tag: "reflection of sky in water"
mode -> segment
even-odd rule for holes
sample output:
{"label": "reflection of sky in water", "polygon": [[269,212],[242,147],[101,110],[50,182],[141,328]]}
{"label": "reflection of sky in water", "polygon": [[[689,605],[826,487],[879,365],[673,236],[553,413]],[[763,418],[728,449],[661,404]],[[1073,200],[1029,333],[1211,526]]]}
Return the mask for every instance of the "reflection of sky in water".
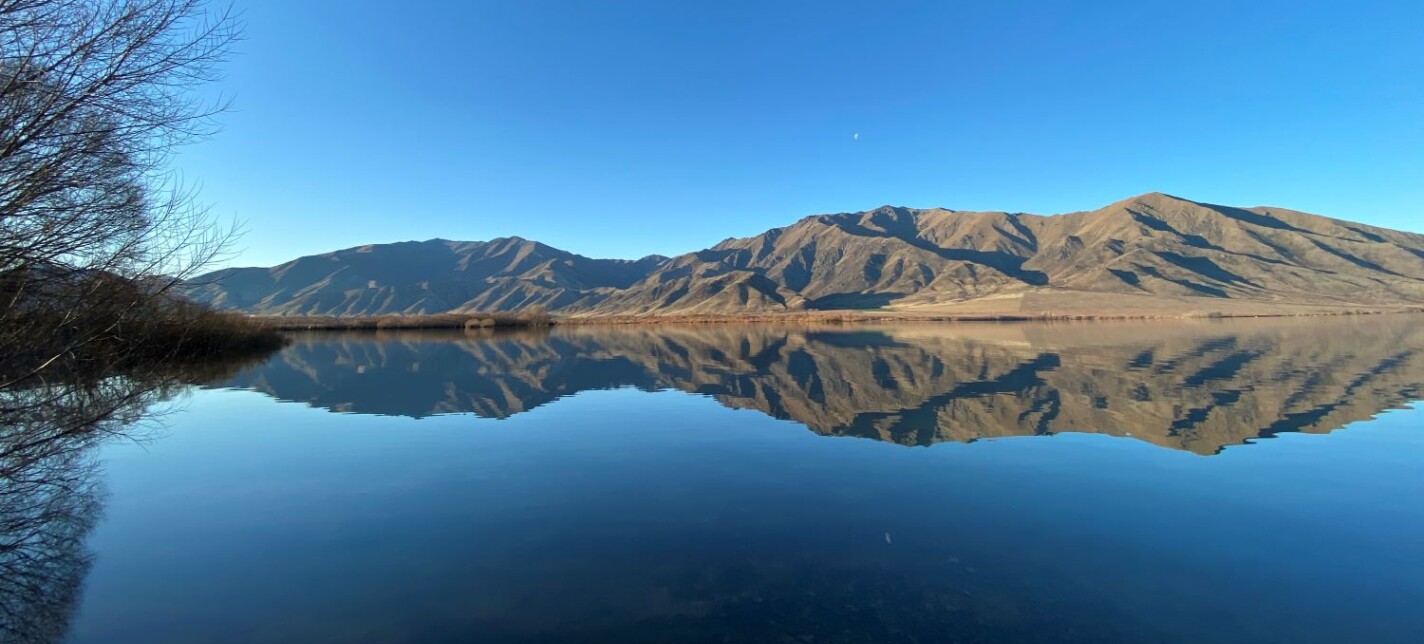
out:
{"label": "reflection of sky in water", "polygon": [[[672,391],[600,390],[584,384],[554,393],[565,398],[496,420],[462,413],[417,418],[334,413],[248,391],[200,390],[170,422],[166,437],[144,445],[118,444],[106,449],[107,517],[89,541],[96,557],[73,633],[76,642],[315,641],[518,641],[762,641],[814,637],[816,641],[1174,641],[1418,641],[1424,622],[1415,609],[1424,595],[1423,435],[1417,431],[1420,411],[1398,410],[1326,435],[1299,433],[1206,457],[1129,438],[1072,433],[910,449],[884,441],[829,439],[766,413],[728,407],[727,399]],[[1375,350],[1299,352],[1294,367],[1349,364]],[[1089,363],[1091,351],[1060,349],[1062,364]],[[1140,357],[1116,349],[1097,352],[1104,365]],[[437,355],[420,360],[420,373],[452,368]],[[1066,398],[1065,381],[1049,382]]]}
{"label": "reflection of sky in water", "polygon": [[418,420],[332,415],[234,392],[202,392],[162,442],[109,450],[109,517],[91,542],[98,556],[76,632],[79,641],[197,641],[216,633],[233,641],[351,639],[459,640],[458,633],[583,633],[653,641],[668,633],[813,633],[826,640],[839,631],[892,635],[960,632],[974,636],[1123,641],[1233,639],[1407,641],[1422,625],[1413,609],[1421,595],[1421,440],[1414,411],[1386,415],[1369,428],[1321,436],[1300,435],[1207,459],[1127,440],[1075,435],[910,450],[868,441],[823,440],[790,424],[679,393],[593,392],[503,422],[454,416]]}

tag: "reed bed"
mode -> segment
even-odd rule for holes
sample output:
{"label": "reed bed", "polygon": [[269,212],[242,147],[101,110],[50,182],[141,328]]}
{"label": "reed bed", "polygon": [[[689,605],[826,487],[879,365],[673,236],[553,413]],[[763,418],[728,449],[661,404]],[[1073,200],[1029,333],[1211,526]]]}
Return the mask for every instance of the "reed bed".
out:
{"label": "reed bed", "polygon": [[418,315],[339,316],[253,316],[249,319],[260,325],[277,330],[401,330],[450,329],[467,330],[501,328],[530,328],[549,327],[559,322],[545,312],[529,311],[509,313],[457,313]]}

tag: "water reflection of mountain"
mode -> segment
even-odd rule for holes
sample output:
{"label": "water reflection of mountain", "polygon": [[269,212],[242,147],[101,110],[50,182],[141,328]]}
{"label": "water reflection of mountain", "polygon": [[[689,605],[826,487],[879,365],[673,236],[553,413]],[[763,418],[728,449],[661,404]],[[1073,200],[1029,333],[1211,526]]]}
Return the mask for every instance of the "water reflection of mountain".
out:
{"label": "water reflection of mountain", "polygon": [[463,412],[502,418],[582,390],[629,386],[650,390],[671,388],[711,396],[723,404],[800,422],[819,434],[866,437],[908,445],[1081,431],[1129,437],[1201,454],[1284,432],[1324,433],[1420,397],[1424,386],[1424,329],[1410,316],[1315,320],[798,328],[743,325],[561,328],[551,332],[485,336],[351,335],[305,337],[266,364],[225,383],[335,411],[410,416]]}

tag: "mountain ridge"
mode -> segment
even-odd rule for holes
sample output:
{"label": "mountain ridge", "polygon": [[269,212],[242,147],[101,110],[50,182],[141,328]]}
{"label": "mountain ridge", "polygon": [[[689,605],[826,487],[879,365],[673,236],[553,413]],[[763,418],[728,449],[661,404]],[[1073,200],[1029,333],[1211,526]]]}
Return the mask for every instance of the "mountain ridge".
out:
{"label": "mountain ridge", "polygon": [[1382,307],[1424,304],[1424,236],[1270,206],[1244,208],[1202,203],[1154,191],[1096,209],[1056,215],[883,206],[867,211],[812,215],[753,236],[726,239],[710,247],[672,257],[651,255],[635,260],[592,259],[517,236],[471,242],[440,239],[367,245],[303,257],[271,268],[228,268],[196,278],[186,289],[192,298],[220,308],[275,315],[363,315],[516,310],[536,306],[564,315],[729,315],[860,309],[923,312],[1073,310],[1268,311],[1273,307]]}

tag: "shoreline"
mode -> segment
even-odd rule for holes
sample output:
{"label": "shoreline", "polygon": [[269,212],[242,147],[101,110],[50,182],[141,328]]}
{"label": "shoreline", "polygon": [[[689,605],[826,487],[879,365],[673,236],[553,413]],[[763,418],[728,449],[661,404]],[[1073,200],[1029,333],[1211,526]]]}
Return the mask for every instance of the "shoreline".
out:
{"label": "shoreline", "polygon": [[1153,321],[1368,316],[1424,313],[1424,307],[1400,307],[1385,309],[1367,309],[1245,312],[1133,313],[941,313],[834,311],[810,313],[785,313],[730,315],[617,315],[553,316],[545,314],[451,314],[356,316],[287,316],[249,315],[248,319],[264,327],[280,331],[353,331],[525,329],[563,326],[714,324],[761,324],[768,323],[834,325],[901,322],[994,323],[1073,321]]}

